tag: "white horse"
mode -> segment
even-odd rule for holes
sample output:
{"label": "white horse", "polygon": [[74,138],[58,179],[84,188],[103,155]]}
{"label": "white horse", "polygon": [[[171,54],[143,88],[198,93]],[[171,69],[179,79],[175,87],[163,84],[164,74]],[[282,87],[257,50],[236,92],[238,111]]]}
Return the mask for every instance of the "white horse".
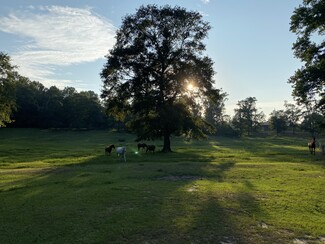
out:
{"label": "white horse", "polygon": [[125,163],[126,161],[126,148],[124,147],[118,147],[117,146],[116,151],[118,158],[119,156],[123,156],[124,160]]}

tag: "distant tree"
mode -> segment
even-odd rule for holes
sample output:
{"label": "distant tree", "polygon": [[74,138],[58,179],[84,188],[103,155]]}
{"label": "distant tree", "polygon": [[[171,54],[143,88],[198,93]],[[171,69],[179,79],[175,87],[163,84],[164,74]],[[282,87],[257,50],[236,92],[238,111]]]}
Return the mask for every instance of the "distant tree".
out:
{"label": "distant tree", "polygon": [[306,131],[310,132],[311,135],[314,136],[318,135],[322,130],[322,124],[324,124],[325,123],[323,115],[315,111],[310,111],[307,110],[304,115],[304,116],[303,120],[301,124],[301,128]]}
{"label": "distant tree", "polygon": [[218,135],[230,137],[236,137],[240,136],[239,130],[234,127],[230,116],[228,115],[224,115],[223,120],[223,121],[216,126],[216,135]]}
{"label": "distant tree", "polygon": [[287,117],[284,111],[282,110],[273,110],[271,114],[270,115],[269,121],[271,128],[272,129],[276,131],[277,135],[278,135],[282,132],[287,128]]}
{"label": "distant tree", "polygon": [[32,82],[27,78],[19,75],[19,79],[16,82],[16,98],[17,110],[13,113],[13,117],[15,121],[13,125],[16,127],[24,127],[33,128],[40,127],[40,123],[44,121],[40,118],[42,103],[42,98],[45,88],[41,83],[37,82]]}
{"label": "distant tree", "polygon": [[221,91],[220,92],[220,96],[218,100],[219,101],[213,102],[209,100],[208,100],[204,103],[205,111],[205,117],[206,121],[213,125],[216,129],[215,133],[218,135],[224,136],[237,137],[238,135],[237,131],[232,127],[231,119],[229,115],[225,114],[225,102],[227,99],[228,94]]}
{"label": "distant tree", "polygon": [[62,118],[63,126],[67,128],[74,128],[79,127],[80,122],[79,119],[75,104],[75,95],[77,94],[77,90],[73,87],[66,87],[61,91],[62,93],[62,105],[63,103],[62,112],[63,110]]}
{"label": "distant tree", "polygon": [[51,87],[45,90],[44,92],[43,101],[41,109],[41,116],[42,120],[39,125],[43,128],[60,128],[67,127],[67,126],[68,125],[64,124],[64,120],[65,114],[63,108],[63,91],[58,88],[55,86],[51,86]]}
{"label": "distant tree", "polygon": [[[208,124],[199,116],[195,116],[197,106],[204,97],[216,102],[219,98],[219,90],[213,87],[213,63],[211,59],[204,55],[205,47],[203,40],[207,35],[210,25],[203,21],[200,13],[186,10],[180,7],[165,6],[160,8],[155,5],[141,6],[135,14],[126,16],[123,20],[121,28],[117,31],[116,44],[107,56],[107,62],[102,70],[101,75],[104,85],[101,97],[105,100],[107,111],[110,115],[122,120],[129,115],[128,127],[138,135],[138,139],[157,138],[164,138],[162,151],[167,152],[171,151],[170,135],[174,134],[178,135],[185,132],[192,131],[193,135],[204,136],[204,128],[209,128]],[[191,84],[194,89],[191,93],[189,85]],[[197,100],[198,96],[202,99]]]}
{"label": "distant tree", "polygon": [[324,12],[325,14],[325,0],[304,0],[301,6],[295,9],[291,19],[291,25],[290,30],[298,36],[297,40],[293,45],[294,55],[304,63],[304,66],[296,71],[294,75],[289,79],[289,83],[293,83],[293,94],[299,103],[302,103],[315,108],[320,109],[323,115],[325,114],[325,41],[324,37],[325,31],[324,27],[325,23]]}
{"label": "distant tree", "polygon": [[68,128],[100,128],[104,126],[107,121],[103,107],[101,105],[98,95],[92,91],[85,91],[77,92],[75,88],[71,87],[65,87],[62,92],[62,106],[64,126]]}
{"label": "distant tree", "polygon": [[17,72],[15,71],[15,67],[11,63],[10,57],[6,54],[0,52],[0,127],[4,127],[7,124],[12,122],[11,116],[13,111],[15,108],[15,81],[17,76]]}
{"label": "distant tree", "polygon": [[250,136],[252,132],[257,130],[259,128],[265,117],[263,112],[258,112],[257,108],[256,107],[256,101],[257,101],[255,97],[249,97],[243,100],[242,100],[237,103],[238,108],[235,109],[235,114],[232,120],[232,123],[234,127],[238,130],[240,135],[246,134]]}
{"label": "distant tree", "polygon": [[292,129],[292,133],[293,135],[295,134],[295,130],[298,126],[298,123],[302,114],[302,109],[297,106],[293,104],[291,104],[286,101],[285,102],[284,106],[285,108],[284,112],[287,120],[288,126]]}
{"label": "distant tree", "polygon": [[206,121],[217,127],[220,125],[225,121],[225,117],[227,116],[225,113],[225,102],[227,99],[227,93],[224,93],[220,91],[220,95],[218,100],[217,101],[213,101],[209,100],[205,101],[204,105],[206,109],[205,110],[205,117]]}
{"label": "distant tree", "polygon": [[73,95],[73,104],[75,116],[78,117],[71,122],[71,127],[82,128],[100,128],[104,126],[106,121],[104,110],[101,105],[98,95],[92,91],[82,91]]}

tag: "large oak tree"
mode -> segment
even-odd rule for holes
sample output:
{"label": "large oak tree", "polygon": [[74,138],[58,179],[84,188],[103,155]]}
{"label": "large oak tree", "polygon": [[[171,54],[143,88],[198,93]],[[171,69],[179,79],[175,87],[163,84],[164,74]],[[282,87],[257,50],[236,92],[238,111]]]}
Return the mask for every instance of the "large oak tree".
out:
{"label": "large oak tree", "polygon": [[195,135],[203,135],[208,125],[197,112],[198,105],[205,99],[219,100],[219,90],[214,88],[213,72],[213,61],[205,55],[205,45],[203,41],[207,36],[210,27],[209,23],[203,21],[201,14],[178,7],[149,5],[140,7],[135,14],[126,16],[116,36],[116,43],[107,56],[107,61],[100,75],[104,83],[102,94],[108,113],[119,119],[129,118],[128,127],[138,134],[138,139],[145,139],[164,138],[164,145],[162,151],[167,152],[171,151],[170,136],[190,131]]}
{"label": "large oak tree", "polygon": [[289,79],[289,83],[293,83],[293,94],[299,103],[315,106],[313,108],[320,109],[324,115],[325,113],[325,42],[324,38],[325,30],[325,0],[303,0],[303,3],[299,7],[295,9],[291,19],[291,25],[290,30],[297,35],[297,40],[293,45],[294,55],[304,63],[304,66],[296,71],[294,75]]}

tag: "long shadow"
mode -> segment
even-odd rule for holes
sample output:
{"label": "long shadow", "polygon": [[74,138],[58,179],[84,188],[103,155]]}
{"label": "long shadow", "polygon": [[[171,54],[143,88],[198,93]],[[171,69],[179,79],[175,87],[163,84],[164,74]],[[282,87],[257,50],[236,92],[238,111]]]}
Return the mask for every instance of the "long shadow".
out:
{"label": "long shadow", "polygon": [[[252,219],[253,214],[258,215],[261,211],[252,194],[248,190],[234,189],[230,182],[226,182],[225,173],[236,166],[235,162],[217,162],[209,156],[202,156],[201,152],[185,154],[177,153],[171,156],[175,161],[161,160],[162,155],[130,155],[126,164],[120,161],[116,157],[99,155],[77,164],[41,171],[27,172],[28,177],[7,183],[13,187],[2,187],[0,193],[1,201],[0,216],[4,221],[0,228],[1,235],[0,239],[4,243],[23,243],[40,242],[69,243],[73,242],[90,243],[185,243],[189,242],[198,243],[214,243],[232,241],[236,243],[245,242],[249,232],[243,228],[250,228],[244,224],[240,225],[236,216],[240,215],[245,219]],[[232,188],[222,193],[218,192],[223,186],[219,184]],[[254,223],[250,220],[249,224]]]}
{"label": "long shadow", "polygon": [[[79,162],[74,162],[65,166],[59,165],[43,169],[33,169],[3,170],[0,176],[4,179],[0,188],[0,218],[4,220],[0,228],[0,242],[5,243],[25,243],[38,242],[69,243],[73,242],[90,243],[211,243],[253,243],[269,243],[276,238],[281,243],[281,236],[263,229],[262,225],[258,226],[259,217],[266,215],[254,195],[254,185],[245,178],[233,182],[227,175],[237,166],[238,162],[236,158],[222,156],[222,151],[231,155],[231,150],[242,150],[248,152],[248,157],[265,155],[259,151],[271,147],[274,143],[239,142],[223,141],[222,144],[214,144],[216,152],[209,153],[210,148],[196,148],[166,155],[156,154],[135,154],[135,149],[131,147],[125,164],[115,156],[105,156],[99,151],[86,150],[84,159]],[[292,154],[299,152],[299,149],[290,149]],[[30,158],[35,160],[38,156]]]}

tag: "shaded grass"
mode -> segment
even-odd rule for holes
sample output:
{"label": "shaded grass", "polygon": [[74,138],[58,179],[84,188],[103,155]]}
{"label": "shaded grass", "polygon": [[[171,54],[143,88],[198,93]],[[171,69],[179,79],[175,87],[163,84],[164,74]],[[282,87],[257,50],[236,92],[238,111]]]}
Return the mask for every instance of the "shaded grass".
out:
{"label": "shaded grass", "polygon": [[[306,240],[310,243],[319,243],[325,235],[325,198],[323,190],[325,185],[324,158],[319,153],[315,156],[309,154],[303,139],[295,138],[246,138],[242,139],[212,138],[207,141],[184,142],[181,138],[172,138],[174,153],[136,154],[136,144],[132,135],[100,131],[73,132],[45,131],[26,129],[0,129],[0,219],[4,220],[0,228],[0,243],[29,243],[34,242],[69,243],[73,242],[92,243],[222,243],[289,243],[296,239]],[[111,143],[127,145],[127,163],[122,163],[115,155],[105,156],[103,150],[104,146]],[[160,147],[161,141],[149,142]]]}

